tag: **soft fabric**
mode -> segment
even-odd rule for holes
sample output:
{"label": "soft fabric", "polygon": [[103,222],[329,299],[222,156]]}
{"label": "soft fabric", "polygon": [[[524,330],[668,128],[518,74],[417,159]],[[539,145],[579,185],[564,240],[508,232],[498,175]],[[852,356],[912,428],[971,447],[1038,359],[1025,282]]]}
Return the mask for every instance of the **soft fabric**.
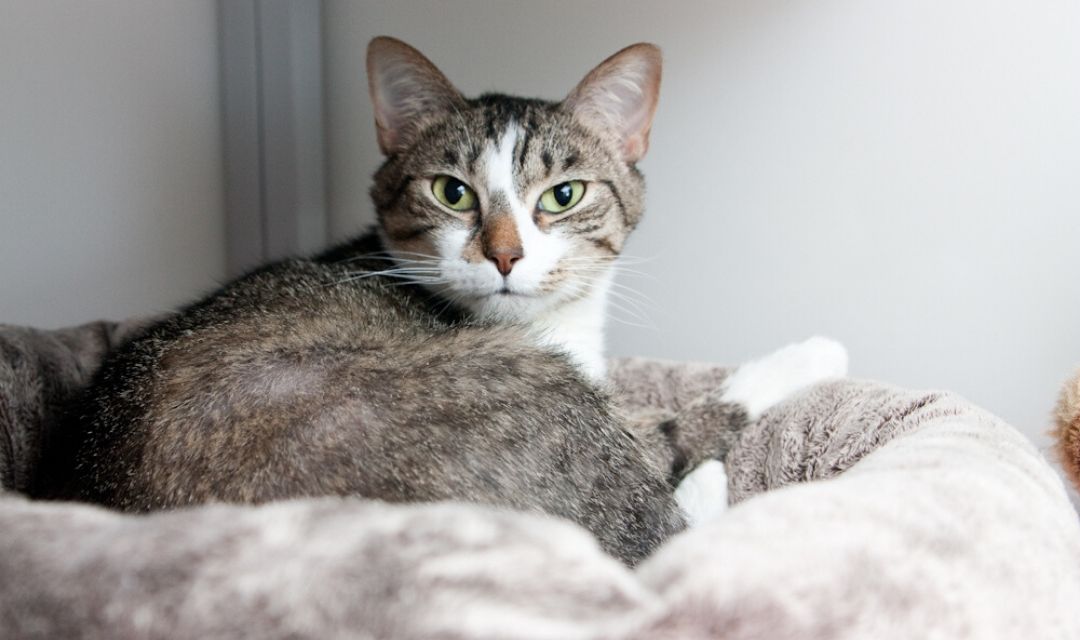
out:
{"label": "soft fabric", "polygon": [[87,384],[106,353],[121,343],[144,323],[133,322],[123,323],[96,322],[77,327],[52,331],[0,325],[0,491],[7,489],[23,492],[29,491],[46,440],[55,426],[64,403],[71,395]]}
{"label": "soft fabric", "polygon": [[[603,555],[586,531],[558,519],[462,504],[390,505],[357,499],[302,500],[256,507],[218,505],[147,516],[122,515],[89,506],[31,501],[19,494],[31,484],[38,448],[63,397],[83,384],[97,361],[129,329],[100,324],[55,333],[8,328],[0,331],[0,477],[8,493],[0,495],[0,636],[7,638],[697,638],[1076,638],[1080,630],[1080,528],[1056,474],[1017,430],[951,394],[906,391],[870,382],[836,380],[813,387],[773,407],[747,429],[715,445],[725,455],[733,506],[721,519],[675,536],[634,571]],[[681,420],[684,427],[716,418],[725,369],[703,366],[626,359],[612,363],[612,377],[630,420]]]}

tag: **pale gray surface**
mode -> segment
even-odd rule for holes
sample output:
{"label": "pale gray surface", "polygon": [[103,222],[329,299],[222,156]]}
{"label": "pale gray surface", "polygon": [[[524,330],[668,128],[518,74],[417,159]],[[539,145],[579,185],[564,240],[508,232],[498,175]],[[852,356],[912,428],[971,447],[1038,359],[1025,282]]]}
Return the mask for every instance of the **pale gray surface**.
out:
{"label": "pale gray surface", "polygon": [[233,277],[273,259],[317,252],[327,245],[327,220],[325,202],[325,155],[322,89],[321,3],[317,0],[218,0],[220,29],[221,69],[228,275]]}
{"label": "pale gray surface", "polygon": [[218,1],[220,72],[220,86],[222,105],[222,128],[225,212],[225,233],[227,273],[231,275],[240,273],[265,260],[265,233],[263,229],[263,173],[260,158],[263,151],[259,85],[261,72],[257,4],[256,0]]}
{"label": "pale gray surface", "polygon": [[262,66],[263,173],[266,215],[267,259],[277,259],[293,255],[313,253],[324,248],[327,242],[324,169],[325,158],[320,33],[321,22],[320,3],[316,0],[259,0],[262,35],[259,40]]}
{"label": "pale gray surface", "polygon": [[174,305],[210,287],[224,275],[224,234],[216,9],[214,1],[144,2],[138,0],[50,1],[15,0],[0,4],[0,322],[56,327],[96,318],[148,314]]}
{"label": "pale gray surface", "polygon": [[656,279],[622,278],[652,298],[648,314],[655,329],[613,325],[612,352],[732,363],[811,334],[829,334],[849,346],[854,374],[911,386],[953,389],[1004,417],[1044,448],[1055,393],[1080,356],[1080,281],[1076,274],[1080,207],[1080,4],[1011,1],[887,2],[826,1],[778,2],[488,2],[479,0],[406,2],[327,0],[325,8],[331,231],[338,239],[370,221],[369,177],[379,161],[364,77],[364,48],[372,35],[392,34],[422,49],[468,94],[493,89],[559,98],[595,63],[626,44],[647,39],[664,47],[665,78],[649,156],[643,164],[651,191],[647,218],[626,251],[655,259],[635,267]]}

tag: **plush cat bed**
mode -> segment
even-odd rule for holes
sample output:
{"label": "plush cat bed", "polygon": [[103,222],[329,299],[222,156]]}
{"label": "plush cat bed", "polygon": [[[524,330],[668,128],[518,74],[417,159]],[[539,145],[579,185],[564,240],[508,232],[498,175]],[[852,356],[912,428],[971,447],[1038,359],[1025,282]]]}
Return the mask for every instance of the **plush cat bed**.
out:
{"label": "plush cat bed", "polygon": [[[89,506],[31,501],[23,495],[33,484],[40,452],[64,398],[85,383],[104,354],[129,332],[129,326],[98,323],[55,332],[0,326],[0,636],[7,638],[214,638],[218,637],[303,638],[1065,638],[1080,635],[1080,526],[1056,474],[1022,436],[999,419],[950,394],[908,391],[870,382],[836,380],[816,385],[775,406],[741,433],[731,434],[726,462],[732,508],[717,520],[677,535],[633,571],[602,553],[585,530],[552,518],[464,504],[391,505],[357,499],[311,499],[253,507],[218,505],[146,516],[122,515]],[[612,380],[633,420],[716,420],[717,390],[727,374],[723,368],[632,359],[612,362]]]}

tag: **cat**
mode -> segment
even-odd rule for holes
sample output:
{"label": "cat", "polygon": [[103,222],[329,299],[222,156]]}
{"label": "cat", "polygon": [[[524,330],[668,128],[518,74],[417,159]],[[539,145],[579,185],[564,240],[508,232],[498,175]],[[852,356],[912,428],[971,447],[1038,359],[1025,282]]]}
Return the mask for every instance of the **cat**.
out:
{"label": "cat", "polygon": [[284,260],[255,270],[151,326],[108,357],[73,414],[73,476],[61,495],[139,513],[216,501],[255,503],[304,496],[358,496],[395,502],[460,500],[549,513],[582,524],[614,556],[632,565],[687,523],[673,490],[700,452],[680,451],[670,426],[638,429],[624,423],[604,387],[603,324],[613,265],[643,213],[644,180],[636,165],[646,152],[660,84],[662,56],[654,45],[637,43],[598,64],[560,103],[490,94],[467,100],[417,49],[382,36],[369,44],[367,65],[379,147],[385,156],[371,191],[378,222],[376,229],[313,258]]}

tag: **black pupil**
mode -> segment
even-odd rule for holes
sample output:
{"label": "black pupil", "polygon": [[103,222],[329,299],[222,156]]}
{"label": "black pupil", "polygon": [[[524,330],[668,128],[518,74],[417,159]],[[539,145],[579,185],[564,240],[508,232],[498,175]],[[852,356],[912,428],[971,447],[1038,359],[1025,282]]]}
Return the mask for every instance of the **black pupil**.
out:
{"label": "black pupil", "polygon": [[572,199],[573,191],[571,184],[568,182],[566,183],[562,183],[554,187],[554,197],[556,201],[560,206],[564,207],[568,205]]}
{"label": "black pupil", "polygon": [[444,187],[444,196],[451,205],[455,205],[465,196],[466,190],[466,186],[461,181],[454,178],[448,178]]}

